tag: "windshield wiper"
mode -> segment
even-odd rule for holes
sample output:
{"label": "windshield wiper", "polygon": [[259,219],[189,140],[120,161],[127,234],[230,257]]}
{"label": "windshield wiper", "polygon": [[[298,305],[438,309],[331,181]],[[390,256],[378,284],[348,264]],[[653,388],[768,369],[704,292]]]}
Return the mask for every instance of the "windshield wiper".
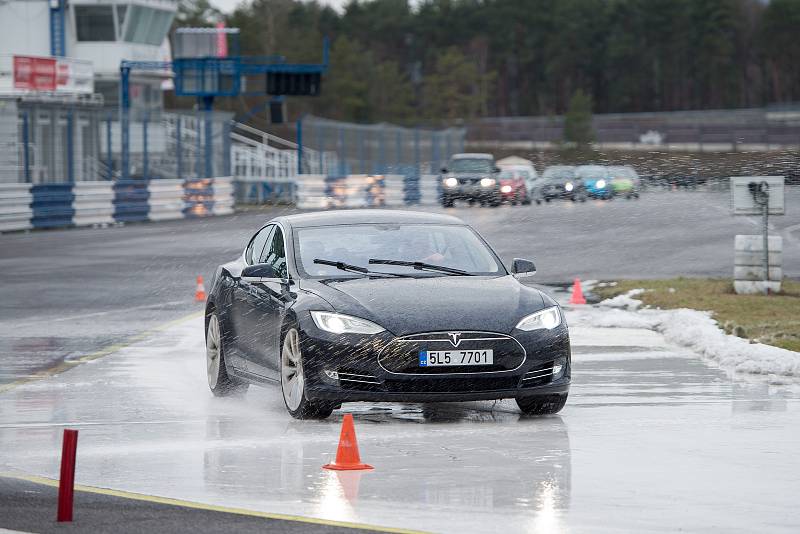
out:
{"label": "windshield wiper", "polygon": [[335,267],[340,270],[355,272],[366,275],[378,275],[385,276],[406,277],[410,276],[404,274],[373,271],[363,267],[343,262],[317,258],[313,260],[314,264],[326,265]]}
{"label": "windshield wiper", "polygon": [[474,276],[473,273],[458,269],[446,267],[428,263],[416,261],[390,260],[384,259],[369,259],[368,264],[377,264],[403,266],[407,266],[412,267],[417,270],[421,270],[441,272],[451,275]]}

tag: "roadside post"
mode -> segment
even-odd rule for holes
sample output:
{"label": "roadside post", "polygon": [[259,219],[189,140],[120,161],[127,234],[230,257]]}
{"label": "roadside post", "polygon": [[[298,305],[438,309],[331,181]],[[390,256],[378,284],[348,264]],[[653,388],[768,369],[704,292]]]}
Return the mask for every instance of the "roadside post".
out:
{"label": "roadside post", "polygon": [[782,275],[781,263],[782,241],[780,236],[769,237],[769,215],[783,215],[785,211],[784,192],[784,176],[746,176],[744,177],[731,177],[732,207],[734,215],[755,216],[760,215],[762,219],[762,236],[736,235],[735,242],[734,287],[736,292],[748,294],[759,293],[769,294],[780,290]]}
{"label": "roadside post", "polygon": [[63,439],[61,465],[58,492],[57,522],[71,522],[73,518],[73,505],[74,483],[75,468],[78,434],[78,430],[65,429],[63,433]]}

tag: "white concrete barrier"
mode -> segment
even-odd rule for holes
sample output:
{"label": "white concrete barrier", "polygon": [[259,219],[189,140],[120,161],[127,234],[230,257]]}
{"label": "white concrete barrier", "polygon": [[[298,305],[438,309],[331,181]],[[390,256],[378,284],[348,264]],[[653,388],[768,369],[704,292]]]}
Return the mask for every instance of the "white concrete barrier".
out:
{"label": "white concrete barrier", "polygon": [[737,294],[746,294],[763,293],[765,288],[772,292],[780,291],[783,274],[782,269],[782,238],[778,236],[768,236],[768,276],[766,281],[763,263],[764,259],[763,236],[759,235],[737,235],[735,239],[734,268],[734,288]]}
{"label": "white concrete barrier", "polygon": [[330,207],[331,202],[327,194],[326,175],[318,174],[301,174],[296,176],[296,206],[301,209],[326,209]]}
{"label": "white concrete barrier", "polygon": [[184,209],[185,205],[184,198],[185,193],[184,188],[184,181],[177,179],[161,179],[157,180],[151,180],[148,184],[147,188],[149,195],[148,202],[149,206],[148,219],[154,221],[179,219],[184,217]]}
{"label": "white concrete barrier", "polygon": [[31,221],[33,213],[31,207],[33,198],[30,184],[8,183],[10,184],[0,184],[0,232],[5,231],[32,229]]}
{"label": "white concrete barrier", "polygon": [[114,198],[113,181],[93,181],[91,182],[76,182],[73,187],[74,198],[73,203],[74,212],[73,219],[73,224],[77,226],[102,225],[114,223]]}
{"label": "white concrete barrier", "polygon": [[383,200],[383,205],[390,207],[401,206],[405,205],[405,175],[384,175]]}
{"label": "white concrete barrier", "polygon": [[436,205],[441,201],[439,189],[440,185],[440,175],[425,174],[420,176],[419,186],[420,192],[420,205]]}
{"label": "white concrete barrier", "polygon": [[232,177],[216,177],[213,182],[213,192],[214,202],[212,211],[214,215],[226,215],[234,213],[234,189]]}

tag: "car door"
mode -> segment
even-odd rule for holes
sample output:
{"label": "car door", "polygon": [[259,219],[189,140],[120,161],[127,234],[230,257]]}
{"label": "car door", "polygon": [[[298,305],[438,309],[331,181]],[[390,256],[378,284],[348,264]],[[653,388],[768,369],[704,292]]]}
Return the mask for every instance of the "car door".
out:
{"label": "car door", "polygon": [[[258,291],[254,284],[241,280],[239,271],[233,281],[232,294],[227,312],[227,323],[228,329],[227,336],[230,341],[225,349],[232,355],[231,362],[238,361],[241,368],[250,371],[248,361],[252,359],[252,353],[254,349],[254,338],[253,325],[258,323],[253,317],[259,312],[251,306],[253,301],[251,294]],[[263,253],[263,249],[274,231],[275,225],[267,225],[255,234],[245,250],[243,257],[243,266],[258,263]]]}
{"label": "car door", "polygon": [[254,335],[250,337],[254,343],[248,361],[248,371],[266,378],[279,380],[280,336],[280,329],[288,302],[285,282],[288,278],[284,232],[277,224],[268,241],[258,263],[271,264],[277,274],[276,278],[252,284],[248,296],[250,308],[257,312],[250,316],[250,328]]}

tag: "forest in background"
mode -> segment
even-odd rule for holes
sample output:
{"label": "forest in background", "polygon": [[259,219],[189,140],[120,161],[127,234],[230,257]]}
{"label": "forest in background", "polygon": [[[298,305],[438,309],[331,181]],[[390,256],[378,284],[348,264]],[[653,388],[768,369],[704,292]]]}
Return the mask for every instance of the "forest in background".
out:
{"label": "forest in background", "polygon": [[[330,118],[360,122],[452,122],[486,116],[563,115],[578,90],[590,96],[594,113],[637,112],[754,107],[800,101],[800,0],[424,0],[412,4],[405,0],[358,0],[349,2],[340,12],[317,3],[292,0],[257,0],[243,3],[227,17],[210,8],[206,0],[182,0],[175,26],[206,26],[220,20],[241,30],[241,55],[284,55],[289,62],[320,62],[323,36],[331,38],[330,66],[319,97],[287,99],[291,117],[307,112]],[[241,114],[259,100],[243,98],[220,105]]]}

